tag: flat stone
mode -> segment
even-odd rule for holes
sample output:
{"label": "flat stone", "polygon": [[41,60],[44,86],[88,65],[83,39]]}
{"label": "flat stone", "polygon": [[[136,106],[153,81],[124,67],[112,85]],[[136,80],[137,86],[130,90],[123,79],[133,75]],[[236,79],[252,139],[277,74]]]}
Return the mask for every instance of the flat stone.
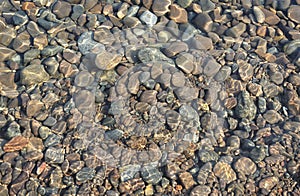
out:
{"label": "flat stone", "polygon": [[77,109],[85,116],[91,117],[92,116],[95,114],[95,95],[91,92],[87,90],[82,90],[80,91],[74,95],[74,101]]}
{"label": "flat stone", "polygon": [[199,1],[199,5],[200,5],[203,12],[207,12],[211,11],[215,9],[215,5],[212,1],[211,3],[211,0],[201,0],[203,1]]}
{"label": "flat stone", "polygon": [[143,180],[144,180],[149,184],[156,184],[161,181],[162,177],[162,173],[156,168],[150,165],[148,167],[148,165],[144,167],[143,166],[141,173]]}
{"label": "flat stone", "polygon": [[255,18],[258,23],[264,23],[265,19],[265,16],[263,12],[258,6],[254,6],[253,9],[254,14]]}
{"label": "flat stone", "polygon": [[241,36],[246,30],[246,24],[242,23],[238,23],[238,24],[230,28],[226,31],[226,35],[233,37],[233,38],[237,38]]}
{"label": "flat stone", "polygon": [[11,58],[15,53],[16,55],[16,51],[15,51],[11,49],[6,47],[1,47],[0,45],[0,61],[3,62],[7,60],[11,59]]}
{"label": "flat stone", "polygon": [[177,55],[178,54],[182,52],[184,52],[188,50],[188,45],[186,43],[182,42],[174,42],[172,43],[167,47],[163,49],[163,53],[168,57],[172,57]]}
{"label": "flat stone", "polygon": [[144,91],[140,97],[140,101],[143,102],[147,103],[151,105],[155,105],[157,103],[156,94],[157,96],[157,91],[153,90],[147,90],[145,91]]}
{"label": "flat stone", "polygon": [[192,72],[194,69],[194,58],[192,54],[187,53],[183,52],[184,53],[179,54],[175,61],[177,66],[184,72],[188,74]]}
{"label": "flat stone", "polygon": [[25,147],[26,147],[29,142],[28,138],[26,138],[22,136],[17,136],[13,138],[3,146],[3,150],[6,152],[11,152],[18,151],[24,148]]}
{"label": "flat stone", "polygon": [[144,63],[166,62],[172,65],[175,63],[169,58],[164,55],[159,49],[155,48],[143,48],[145,49],[141,49],[138,53],[138,59]]}
{"label": "flat stone", "polygon": [[30,65],[29,65],[22,70],[20,74],[20,79],[21,83],[26,85],[30,85],[43,82],[49,80],[49,75],[45,70],[43,66],[43,65],[36,64],[32,64]]}
{"label": "flat stone", "polygon": [[272,177],[267,177],[261,180],[260,180],[259,184],[259,188],[264,189],[268,192],[270,192],[271,191],[273,187],[277,185],[279,181],[278,177],[274,176],[270,176]]}
{"label": "flat stone", "polygon": [[192,22],[195,26],[196,27],[200,29],[202,31],[207,32],[207,33],[211,31],[213,26],[213,22],[209,15],[206,13],[202,13],[198,14]]}
{"label": "flat stone", "polygon": [[192,101],[193,100],[197,98],[199,93],[199,90],[195,88],[185,87],[181,87],[177,89],[176,88],[175,93],[176,97],[180,100],[184,102]]}
{"label": "flat stone", "polygon": [[277,111],[273,110],[268,110],[263,116],[266,121],[271,124],[275,124],[278,123],[278,122],[283,120],[283,119]]}
{"label": "flat stone", "polygon": [[183,87],[185,84],[185,77],[183,73],[181,72],[174,72],[176,73],[172,74],[171,83],[173,85],[176,87]]}
{"label": "flat stone", "polygon": [[58,1],[54,4],[53,8],[53,12],[57,17],[57,18],[61,19],[66,17],[69,16],[72,10],[71,4],[67,2],[63,1]]}
{"label": "flat stone", "polygon": [[293,5],[291,6],[290,6],[288,10],[288,14],[287,14],[290,19],[295,22],[299,24],[300,22],[300,9],[299,5]]}
{"label": "flat stone", "polygon": [[158,19],[156,15],[151,12],[147,10],[139,17],[141,21],[145,23],[147,25],[151,27],[152,26],[156,24],[157,23],[157,19]]}
{"label": "flat stone", "polygon": [[215,176],[216,176],[221,179],[225,181],[226,184],[228,184],[233,181],[236,180],[236,174],[229,164],[224,162],[217,162],[213,169]]}
{"label": "flat stone", "polygon": [[152,9],[156,16],[162,16],[169,12],[170,11],[169,7],[171,4],[172,3],[171,0],[153,0]]}
{"label": "flat stone", "polygon": [[94,81],[94,77],[87,71],[83,71],[79,72],[76,76],[74,81],[75,85],[76,85],[80,87],[86,87],[90,86],[93,82]]}
{"label": "flat stone", "polygon": [[64,159],[64,151],[66,151],[62,148],[49,147],[46,151],[45,154],[45,161],[48,163],[52,163],[56,164],[55,163],[59,164],[63,163]]}
{"label": "flat stone", "polygon": [[176,22],[177,23],[186,23],[188,22],[188,18],[187,11],[183,8],[176,4],[172,4],[170,7],[170,16],[169,14],[170,19]]}
{"label": "flat stone", "polygon": [[274,13],[264,8],[260,8],[264,14],[265,16],[265,22],[270,25],[275,25],[279,23],[280,22],[280,18]]}
{"label": "flat stone", "polygon": [[179,174],[179,178],[183,185],[186,190],[187,188],[187,190],[194,186],[194,185],[196,182],[194,180],[192,175],[188,172],[184,172]]}
{"label": "flat stone", "polygon": [[32,100],[28,101],[26,109],[26,112],[28,117],[32,117],[36,115],[37,113],[41,111],[41,110],[44,106],[43,102],[42,102],[38,100]]}
{"label": "flat stone", "polygon": [[226,66],[222,66],[221,68],[215,76],[215,80],[219,82],[223,82],[230,76],[232,69],[231,71],[231,67],[224,65]]}
{"label": "flat stone", "polygon": [[246,175],[251,175],[255,173],[257,169],[257,167],[255,163],[249,158],[245,157],[241,157],[241,158],[237,160],[234,164],[234,167],[237,172],[242,173]]}
{"label": "flat stone", "polygon": [[195,37],[192,42],[193,43],[191,43],[194,48],[200,50],[209,50],[213,48],[213,44],[211,39],[207,37],[200,35],[195,35]]}
{"label": "flat stone", "polygon": [[95,63],[98,68],[102,70],[110,70],[115,68],[120,62],[122,58],[121,56],[115,53],[111,53],[106,51],[103,51],[96,55]]}

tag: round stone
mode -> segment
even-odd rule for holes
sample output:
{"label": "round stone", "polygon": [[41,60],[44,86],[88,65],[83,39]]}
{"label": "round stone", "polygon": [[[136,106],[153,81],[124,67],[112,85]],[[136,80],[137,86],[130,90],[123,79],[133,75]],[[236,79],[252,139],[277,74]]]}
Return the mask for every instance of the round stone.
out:
{"label": "round stone", "polygon": [[255,163],[249,158],[245,157],[242,157],[235,162],[234,167],[237,172],[242,173],[246,175],[251,175],[255,173],[257,168]]}
{"label": "round stone", "polygon": [[75,85],[76,85],[80,87],[86,87],[90,86],[93,82],[94,81],[94,77],[87,71],[83,71],[79,72],[76,76],[74,81]]}

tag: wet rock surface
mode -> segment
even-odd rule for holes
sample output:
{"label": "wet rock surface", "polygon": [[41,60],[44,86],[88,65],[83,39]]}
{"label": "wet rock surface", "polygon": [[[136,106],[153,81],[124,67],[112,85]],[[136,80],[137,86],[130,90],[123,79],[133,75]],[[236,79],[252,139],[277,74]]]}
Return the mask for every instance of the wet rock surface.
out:
{"label": "wet rock surface", "polygon": [[238,1],[212,0],[129,0],[125,1],[59,0],[10,1],[2,0],[0,4],[0,195],[208,195],[300,195],[299,180],[299,153],[300,75],[300,39],[299,26],[300,0],[283,0],[260,1],[242,0]]}

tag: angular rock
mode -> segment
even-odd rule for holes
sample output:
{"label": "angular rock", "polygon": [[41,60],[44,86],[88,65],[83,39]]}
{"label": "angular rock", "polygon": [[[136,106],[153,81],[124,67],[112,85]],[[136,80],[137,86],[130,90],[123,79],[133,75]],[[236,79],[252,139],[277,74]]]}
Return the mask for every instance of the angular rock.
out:
{"label": "angular rock", "polygon": [[288,14],[287,14],[290,19],[298,24],[300,23],[300,6],[298,5],[292,5],[288,10]]}
{"label": "angular rock", "polygon": [[158,19],[156,15],[155,15],[151,12],[147,10],[139,17],[141,21],[145,23],[147,25],[151,27],[152,26],[156,24],[157,23],[157,19]]}
{"label": "angular rock", "polygon": [[242,23],[238,23],[238,24],[230,28],[226,31],[226,35],[236,38],[240,37],[246,30],[246,24]]}
{"label": "angular rock", "polygon": [[169,7],[171,4],[171,0],[153,0],[152,9],[156,16],[160,16],[164,15],[170,11]]}
{"label": "angular rock", "polygon": [[170,16],[169,14],[170,19],[176,22],[177,23],[187,23],[188,21],[188,17],[187,12],[183,7],[182,9],[179,5],[175,4],[172,4],[170,7]]}
{"label": "angular rock", "polygon": [[255,173],[257,169],[257,167],[255,163],[249,158],[245,157],[241,157],[241,158],[237,160],[234,164],[234,167],[237,172],[242,173],[246,175],[251,175]]}
{"label": "angular rock", "polygon": [[61,19],[66,17],[70,15],[72,8],[70,3],[63,1],[58,1],[54,4],[53,9],[53,13],[56,14],[57,18]]}
{"label": "angular rock", "polygon": [[278,123],[278,122],[283,120],[283,119],[279,113],[277,111],[273,110],[268,110],[263,116],[266,121],[271,124],[275,124]]}
{"label": "angular rock", "polygon": [[225,183],[229,184],[231,182],[235,180],[236,180],[236,174],[229,164],[228,164],[224,162],[217,162],[213,169],[215,176],[216,176],[221,179],[225,181]]}
{"label": "angular rock", "polygon": [[110,70],[115,68],[120,62],[122,58],[121,56],[115,53],[111,53],[106,51],[103,51],[96,55],[95,63],[98,68],[102,70]]}
{"label": "angular rock", "polygon": [[264,8],[260,8],[264,14],[265,16],[265,22],[270,25],[275,25],[279,23],[280,22],[280,18],[274,13]]}
{"label": "angular rock", "polygon": [[192,22],[195,26],[196,27],[200,29],[202,31],[207,32],[207,33],[211,31],[213,26],[213,22],[209,15],[206,13],[201,13],[197,15]]}
{"label": "angular rock", "polygon": [[29,142],[28,138],[26,138],[22,136],[17,136],[13,138],[3,146],[3,147],[4,152],[12,152],[20,150],[27,146],[27,145]]}
{"label": "angular rock", "polygon": [[194,186],[195,182],[192,175],[188,172],[184,172],[179,174],[179,178],[183,185],[186,190],[187,188],[187,190]]}

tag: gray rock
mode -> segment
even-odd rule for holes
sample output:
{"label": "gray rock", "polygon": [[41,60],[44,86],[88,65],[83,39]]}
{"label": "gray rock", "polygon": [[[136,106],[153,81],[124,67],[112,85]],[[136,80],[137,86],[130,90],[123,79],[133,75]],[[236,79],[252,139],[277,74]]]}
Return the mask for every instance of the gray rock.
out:
{"label": "gray rock", "polygon": [[127,165],[120,168],[121,177],[121,180],[122,182],[132,179],[137,172],[141,169],[141,166],[139,165]]}
{"label": "gray rock", "polygon": [[287,10],[285,9],[289,8],[291,1],[292,0],[273,0],[272,7],[273,5],[273,8],[280,10]]}
{"label": "gray rock", "polygon": [[146,49],[141,49],[138,53],[138,57],[140,61],[144,63],[155,62],[166,62],[172,65],[174,65],[174,62],[169,58],[164,55],[159,49],[155,48],[144,48]]}
{"label": "gray rock", "polygon": [[260,113],[264,113],[266,110],[266,99],[262,97],[259,97],[258,100],[258,108],[260,112]]}
{"label": "gray rock", "polygon": [[191,5],[191,2],[192,4],[193,0],[177,0],[177,2],[181,7],[186,8]]}
{"label": "gray rock", "polygon": [[98,46],[103,48],[105,47],[101,44],[93,40],[92,36],[93,36],[92,32],[85,32],[83,33],[82,33],[78,40],[78,46],[81,53],[85,55],[89,53],[91,49],[92,49],[97,46],[98,48]]}
{"label": "gray rock", "polygon": [[21,135],[20,125],[16,122],[15,121],[11,123],[10,124],[4,134],[7,139],[10,139],[16,136]]}
{"label": "gray rock", "polygon": [[79,4],[75,4],[77,5],[73,5],[73,11],[71,17],[75,22],[84,12],[84,8],[83,5]]}
{"label": "gray rock", "polygon": [[27,14],[23,11],[17,11],[12,18],[14,23],[14,25],[20,26],[23,25],[28,22],[28,18]]}
{"label": "gray rock", "polygon": [[264,23],[265,19],[265,16],[261,9],[257,6],[254,6],[253,9],[254,14],[257,22],[260,23]]}
{"label": "gray rock", "polygon": [[87,71],[82,71],[78,73],[75,78],[74,82],[76,86],[82,87],[86,87],[90,86],[93,82],[94,81],[94,77]]}
{"label": "gray rock", "polygon": [[202,11],[207,12],[211,11],[215,8],[215,4],[209,0],[203,0],[199,1],[199,3],[201,6]]}
{"label": "gray rock", "polygon": [[41,51],[41,55],[44,57],[47,57],[56,55],[61,52],[63,51],[63,47],[61,46],[47,46]]}
{"label": "gray rock", "polygon": [[105,137],[107,137],[107,139],[112,139],[110,140],[116,141],[120,139],[123,135],[124,133],[123,131],[118,129],[113,129],[115,130],[109,130],[105,132]]}
{"label": "gray rock", "polygon": [[36,49],[32,49],[28,50],[26,53],[25,51],[24,58],[24,63],[26,64],[30,62],[34,59],[38,57],[40,54],[40,50]]}
{"label": "gray rock", "polygon": [[238,24],[230,28],[226,31],[226,35],[236,38],[240,37],[246,30],[246,24],[242,23],[238,23]]}
{"label": "gray rock", "polygon": [[157,23],[157,19],[158,19],[156,15],[155,15],[151,12],[147,10],[139,17],[141,21],[145,23],[147,25],[151,27]]}
{"label": "gray rock", "polygon": [[85,167],[81,169],[76,175],[76,180],[80,182],[85,182],[89,180],[91,180],[94,178],[96,171],[94,169],[87,167]]}
{"label": "gray rock", "polygon": [[206,163],[212,161],[216,161],[214,162],[218,161],[219,157],[219,156],[215,151],[203,150],[199,150],[198,155],[200,160],[204,163]]}
{"label": "gray rock", "polygon": [[59,164],[63,163],[64,159],[64,149],[62,148],[49,147],[46,151],[44,157],[45,155],[45,161],[50,164],[56,163]]}
{"label": "gray rock", "polygon": [[230,67],[226,65],[224,66],[221,67],[221,68],[215,76],[216,81],[221,82],[223,82],[230,76],[231,72],[231,67]]}
{"label": "gray rock", "polygon": [[143,180],[144,180],[149,184],[156,184],[161,181],[162,177],[162,173],[156,168],[154,166],[148,165],[144,167],[143,167],[141,171],[141,173]]}
{"label": "gray rock", "polygon": [[202,31],[207,32],[207,33],[211,31],[213,26],[213,22],[210,16],[206,13],[202,13],[198,14],[192,22],[194,25]]}
{"label": "gray rock", "polygon": [[45,70],[43,66],[44,65],[35,64],[33,64],[26,67],[21,71],[20,76],[20,80],[22,84],[26,85],[30,85],[38,83],[45,81],[46,81],[50,78],[48,73]]}
{"label": "gray rock", "polygon": [[238,95],[237,102],[238,102],[236,107],[235,109],[236,115],[240,118],[246,118],[250,120],[252,120],[255,118],[256,112],[256,106],[254,102],[250,96],[250,95],[247,91],[243,91]]}

